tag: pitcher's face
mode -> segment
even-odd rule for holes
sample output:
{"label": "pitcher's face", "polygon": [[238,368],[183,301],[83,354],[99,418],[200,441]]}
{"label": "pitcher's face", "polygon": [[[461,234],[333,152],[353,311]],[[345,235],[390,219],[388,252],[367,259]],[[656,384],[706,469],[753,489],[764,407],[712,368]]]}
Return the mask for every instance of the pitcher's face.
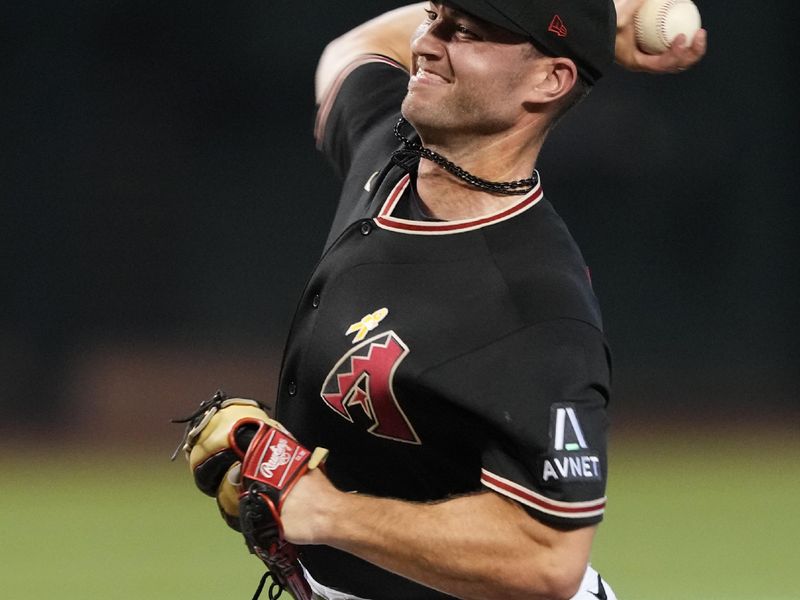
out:
{"label": "pitcher's face", "polygon": [[525,112],[524,104],[531,80],[525,75],[535,68],[538,54],[527,40],[521,36],[485,22],[444,4],[430,3],[426,8],[427,16],[412,37],[411,46],[413,62],[407,93],[402,106],[403,114],[428,143],[436,143],[438,136],[447,133],[484,134],[501,132],[515,123]]}

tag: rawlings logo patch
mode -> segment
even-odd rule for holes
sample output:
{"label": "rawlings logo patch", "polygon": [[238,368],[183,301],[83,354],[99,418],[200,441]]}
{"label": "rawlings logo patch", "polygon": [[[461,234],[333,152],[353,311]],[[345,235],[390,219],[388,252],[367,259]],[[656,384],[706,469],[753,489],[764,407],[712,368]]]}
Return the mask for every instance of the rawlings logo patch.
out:
{"label": "rawlings logo patch", "polygon": [[281,490],[286,481],[291,481],[293,473],[301,467],[310,453],[295,440],[276,429],[271,428],[266,435],[257,435],[254,439],[246,457],[247,459],[242,466],[242,473],[244,477],[266,483]]}
{"label": "rawlings logo patch", "polygon": [[393,388],[393,377],[398,366],[409,352],[408,346],[392,331],[367,339],[352,349],[339,360],[327,376],[321,391],[321,396],[325,403],[339,415],[351,423],[355,422],[352,410],[357,409],[370,424],[366,429],[372,435],[406,443],[421,444],[420,439],[396,399]]}
{"label": "rawlings logo patch", "polygon": [[274,470],[289,463],[291,459],[291,455],[288,449],[289,443],[284,439],[280,439],[277,444],[270,447],[271,454],[270,455],[266,462],[261,464],[260,469],[261,473],[266,477],[270,479],[274,476]]}

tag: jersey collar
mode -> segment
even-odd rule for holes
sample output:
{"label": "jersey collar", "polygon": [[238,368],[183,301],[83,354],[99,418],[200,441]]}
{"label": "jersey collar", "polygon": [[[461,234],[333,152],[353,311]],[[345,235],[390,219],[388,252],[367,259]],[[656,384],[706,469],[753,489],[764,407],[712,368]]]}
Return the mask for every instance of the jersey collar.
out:
{"label": "jersey collar", "polygon": [[399,181],[390,192],[375,221],[379,227],[392,231],[408,234],[429,235],[441,235],[465,232],[481,228],[510,219],[520,214],[539,202],[544,195],[538,178],[534,188],[512,206],[491,214],[469,219],[449,221],[416,221],[394,217],[392,213],[399,200],[407,188],[410,182],[410,175],[406,174]]}

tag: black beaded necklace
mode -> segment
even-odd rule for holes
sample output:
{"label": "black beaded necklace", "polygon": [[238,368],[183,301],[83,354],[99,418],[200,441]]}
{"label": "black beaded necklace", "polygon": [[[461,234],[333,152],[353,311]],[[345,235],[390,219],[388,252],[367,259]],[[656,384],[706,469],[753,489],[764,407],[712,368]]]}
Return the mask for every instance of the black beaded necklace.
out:
{"label": "black beaded necklace", "polygon": [[403,149],[394,152],[393,157],[401,164],[408,155],[417,156],[432,161],[443,169],[473,186],[494,193],[509,195],[517,195],[526,193],[533,189],[538,182],[538,174],[535,170],[531,178],[508,182],[494,182],[482,179],[468,172],[436,152],[424,147],[420,143],[411,141],[400,133],[400,127],[407,121],[401,116],[394,127],[394,134],[403,144]]}

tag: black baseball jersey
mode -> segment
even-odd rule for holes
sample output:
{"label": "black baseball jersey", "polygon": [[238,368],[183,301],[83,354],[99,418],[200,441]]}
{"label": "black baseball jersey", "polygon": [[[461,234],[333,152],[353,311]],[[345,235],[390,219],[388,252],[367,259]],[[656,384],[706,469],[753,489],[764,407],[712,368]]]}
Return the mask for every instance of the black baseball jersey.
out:
{"label": "black baseball jersey", "polygon": [[[415,501],[431,501],[490,488],[523,504],[534,517],[554,526],[590,525],[602,519],[606,473],[606,407],[609,391],[609,359],[598,308],[581,253],[539,186],[500,213],[456,222],[413,219],[414,211],[400,208],[413,188],[414,169],[393,164],[391,154],[400,147],[392,132],[409,75],[386,57],[366,56],[342,74],[318,113],[319,144],[344,178],[344,189],[324,253],[306,287],[293,322],[281,373],[276,417],[305,445],[330,448],[327,474],[339,489]],[[435,599],[448,597],[327,546],[306,546],[301,560],[317,582],[360,597],[391,600]]]}

